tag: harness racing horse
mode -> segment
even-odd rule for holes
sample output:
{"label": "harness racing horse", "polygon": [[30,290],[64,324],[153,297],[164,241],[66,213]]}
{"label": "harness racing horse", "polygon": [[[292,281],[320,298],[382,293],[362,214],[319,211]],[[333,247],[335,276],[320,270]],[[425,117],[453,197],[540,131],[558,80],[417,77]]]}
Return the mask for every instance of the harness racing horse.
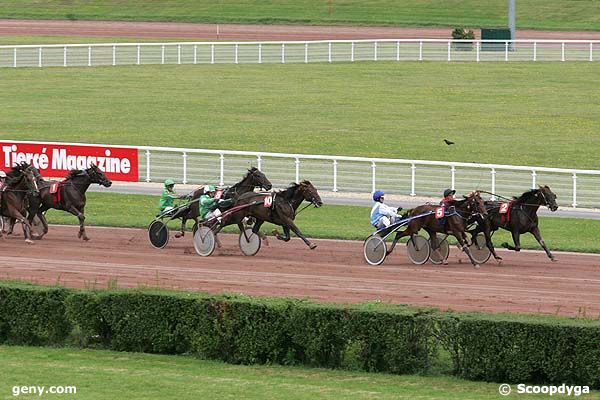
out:
{"label": "harness racing horse", "polygon": [[[453,235],[458,241],[461,249],[465,252],[474,266],[478,268],[479,266],[472,256],[468,246],[468,240],[465,232],[467,221],[474,217],[480,216],[484,218],[488,215],[483,201],[478,191],[473,191],[462,200],[455,201],[449,204],[448,211],[443,219],[436,218],[436,211],[440,206],[428,204],[422,205],[415,208],[410,211],[409,216],[413,217],[418,215],[431,213],[422,217],[413,219],[404,231],[399,231],[394,238],[392,245],[387,254],[392,252],[399,239],[408,236],[412,237],[417,234],[423,228],[430,236],[432,249],[438,253],[440,259],[444,259],[440,253],[437,233],[444,233]],[[446,260],[443,264],[447,264]]]}
{"label": "harness racing horse", "polygon": [[541,235],[538,225],[538,219],[537,212],[540,206],[546,206],[554,213],[558,208],[556,201],[557,196],[551,190],[548,186],[540,186],[536,189],[532,189],[524,193],[519,197],[514,199],[509,203],[505,203],[498,201],[486,201],[485,204],[488,214],[487,219],[489,230],[487,233],[483,226],[479,226],[470,232],[474,236],[478,233],[483,231],[486,236],[486,241],[493,247],[491,243],[491,232],[494,232],[501,228],[511,232],[515,247],[511,246],[506,242],[502,243],[502,247],[519,252],[521,250],[520,241],[520,235],[526,233],[531,233],[542,247],[548,256],[553,261],[557,261],[548,249]]}
{"label": "harness racing horse", "polygon": [[[40,187],[40,201],[35,209],[35,213],[29,216],[31,222],[36,214],[41,221],[43,226],[43,233],[40,238],[48,232],[48,225],[44,215],[44,212],[51,208],[68,212],[78,217],[79,221],[80,229],[78,233],[78,237],[88,242],[89,238],[86,234],[84,224],[85,218],[84,211],[86,203],[86,197],[85,193],[91,184],[98,184],[105,187],[109,187],[113,184],[98,167],[93,162],[87,170],[71,170],[67,176],[63,181],[45,181],[37,172],[37,182]],[[56,189],[54,194],[52,189]]]}
{"label": "harness racing horse", "polygon": [[284,236],[275,231],[274,232],[278,240],[290,241],[290,229],[308,245],[310,249],[314,249],[318,246],[311,242],[306,238],[295,224],[296,211],[302,202],[306,201],[318,208],[323,204],[316,188],[309,181],[305,180],[299,183],[292,183],[289,188],[275,193],[245,193],[239,197],[234,206],[249,205],[230,216],[235,222],[231,221],[227,224],[237,223],[240,231],[245,233],[243,222],[244,217],[252,217],[256,220],[251,231],[255,234],[259,235],[260,228],[264,222],[269,222],[283,227]]}
{"label": "harness racing horse", "polygon": [[[29,199],[32,195],[39,196],[39,192],[36,180],[34,168],[25,163],[16,165],[8,173],[5,179],[2,190],[0,193],[0,218],[8,217],[9,219],[23,223],[24,238],[27,243],[32,243],[31,225],[28,219]],[[10,230],[12,234],[12,226]],[[1,237],[3,232],[0,232]]]}
{"label": "harness racing horse", "polygon": [[[266,190],[270,190],[272,185],[268,178],[256,167],[251,167],[241,181],[225,189],[221,198],[223,200],[231,199],[234,201],[241,195],[245,193],[254,191],[255,188],[262,188]],[[181,227],[181,231],[176,234],[175,237],[183,237],[185,233],[185,226],[188,219],[193,219],[196,225],[198,223],[199,211],[199,199],[204,193],[204,187],[195,190],[192,194],[189,208],[184,208],[181,212],[174,215],[173,218],[181,217],[182,222]]]}

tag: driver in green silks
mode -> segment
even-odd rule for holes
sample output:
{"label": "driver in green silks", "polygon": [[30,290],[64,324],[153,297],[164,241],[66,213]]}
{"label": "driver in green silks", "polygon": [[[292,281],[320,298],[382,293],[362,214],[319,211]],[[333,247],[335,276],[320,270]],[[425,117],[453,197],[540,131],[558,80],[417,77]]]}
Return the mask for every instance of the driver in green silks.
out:
{"label": "driver in green silks", "polygon": [[187,198],[188,195],[180,196],[175,192],[174,187],[174,181],[171,179],[166,179],[164,182],[164,188],[161,195],[159,202],[159,211],[162,213],[168,213],[174,209],[174,199],[180,199]]}
{"label": "driver in green silks", "polygon": [[199,202],[199,213],[200,217],[204,220],[211,219],[215,216],[220,223],[221,210],[218,208],[229,208],[233,203],[233,199],[224,200],[220,199],[219,200],[214,197],[216,192],[215,187],[211,185],[207,185],[204,190],[204,194],[200,197]]}

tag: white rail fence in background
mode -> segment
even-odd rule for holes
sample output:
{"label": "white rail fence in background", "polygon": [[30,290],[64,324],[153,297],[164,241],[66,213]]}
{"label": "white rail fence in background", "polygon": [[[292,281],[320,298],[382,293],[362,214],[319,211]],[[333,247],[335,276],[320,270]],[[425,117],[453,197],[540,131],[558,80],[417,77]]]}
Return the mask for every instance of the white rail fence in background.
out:
{"label": "white rail fence in background", "polygon": [[230,185],[240,180],[248,167],[255,166],[262,170],[276,187],[283,188],[291,182],[309,179],[318,189],[339,192],[363,193],[367,196],[376,189],[381,189],[391,194],[432,197],[439,197],[444,188],[451,187],[463,194],[475,189],[484,190],[506,197],[514,196],[539,185],[548,185],[558,196],[557,202],[563,206],[591,208],[600,208],[600,171],[520,166],[413,160],[253,152],[187,149],[152,147],[139,147],[139,180],[149,182],[172,178],[182,183],[195,184],[217,183],[223,185]]}
{"label": "white rail fence in background", "polygon": [[596,61],[599,57],[600,41],[586,40],[490,40],[405,39],[358,40],[239,42],[183,42],[32,45],[0,45],[0,67],[49,67],[138,65],[147,64],[235,64],[345,62],[370,61],[457,61],[465,62],[504,61]]}

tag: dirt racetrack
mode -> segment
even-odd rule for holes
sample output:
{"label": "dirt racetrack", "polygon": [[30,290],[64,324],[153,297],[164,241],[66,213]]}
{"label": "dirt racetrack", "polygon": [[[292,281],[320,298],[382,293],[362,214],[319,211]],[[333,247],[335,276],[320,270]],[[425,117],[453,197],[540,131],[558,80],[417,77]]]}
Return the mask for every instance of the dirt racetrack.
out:
{"label": "dirt racetrack", "polygon": [[437,307],[443,309],[546,314],[598,317],[600,312],[600,255],[565,253],[556,253],[558,262],[551,263],[542,252],[511,252],[499,250],[505,261],[500,265],[490,260],[479,269],[474,269],[454,247],[451,251],[448,266],[423,265],[417,266],[410,264],[403,244],[379,267],[370,266],[363,261],[361,241],[315,240],[319,247],[312,252],[297,238],[286,244],[271,237],[255,257],[244,257],[237,248],[237,235],[220,235],[224,246],[206,259],[195,254],[190,234],[182,239],[172,239],[164,250],[154,250],[148,242],[145,230],[89,227],[88,232],[92,240],[86,243],[75,238],[78,228],[73,226],[52,226],[48,236],[32,245],[25,244],[22,236],[0,238],[0,278],[25,280],[42,284],[62,284],[69,287],[87,288],[128,287],[146,286],[204,291],[215,293],[225,292],[272,296],[285,296],[344,303],[374,301]]}

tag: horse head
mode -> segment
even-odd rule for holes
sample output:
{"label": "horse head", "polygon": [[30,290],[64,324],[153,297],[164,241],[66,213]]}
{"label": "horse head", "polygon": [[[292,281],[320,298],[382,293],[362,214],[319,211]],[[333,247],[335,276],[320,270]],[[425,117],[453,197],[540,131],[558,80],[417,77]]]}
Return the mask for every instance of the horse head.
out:
{"label": "horse head", "polygon": [[467,211],[473,215],[479,215],[485,218],[488,214],[484,202],[480,195],[480,191],[473,191],[466,196],[465,196],[467,207]]}
{"label": "horse head", "polygon": [[542,204],[546,206],[554,213],[558,208],[558,204],[556,202],[557,195],[546,185],[544,186],[539,186],[538,190],[538,196],[542,202]]}
{"label": "horse head", "polygon": [[30,165],[25,162],[21,163],[22,172],[27,182],[28,190],[35,195],[39,195],[38,179],[39,171],[32,165]]}
{"label": "horse head", "polygon": [[86,171],[92,183],[96,183],[101,185],[105,187],[109,187],[112,185],[112,181],[109,180],[104,173],[104,172],[93,163],[91,163],[89,168]]}
{"label": "horse head", "polygon": [[266,190],[271,190],[272,185],[268,178],[256,167],[253,167],[248,170],[248,175],[252,178],[251,184],[255,187],[260,187]]}
{"label": "horse head", "polygon": [[302,195],[305,200],[311,203],[316,207],[320,207],[323,203],[318,193],[316,188],[308,180],[304,180],[298,184],[298,189]]}

